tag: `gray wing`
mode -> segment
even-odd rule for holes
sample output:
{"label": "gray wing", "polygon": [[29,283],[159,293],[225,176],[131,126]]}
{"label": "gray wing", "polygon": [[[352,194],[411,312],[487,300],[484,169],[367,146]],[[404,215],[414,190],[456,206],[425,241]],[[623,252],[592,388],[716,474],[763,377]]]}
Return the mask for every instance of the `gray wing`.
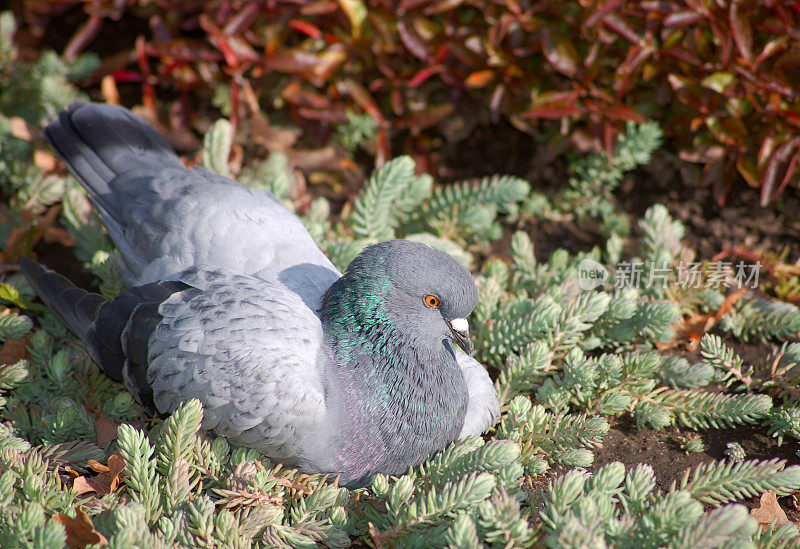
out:
{"label": "gray wing", "polygon": [[176,293],[161,304],[158,313],[162,318],[149,339],[147,380],[152,389],[154,403],[161,413],[172,412],[182,401],[197,397],[204,406],[203,427],[225,437],[234,443],[255,448],[274,458],[285,459],[299,456],[302,452],[303,438],[321,422],[325,413],[325,394],[321,372],[326,356],[322,349],[323,335],[319,319],[296,295],[276,280],[271,281],[227,272],[193,269],[178,277],[194,289]]}
{"label": "gray wing", "polygon": [[494,425],[499,417],[500,411],[497,395],[493,384],[485,368],[480,363],[470,356],[462,352],[457,352],[456,357],[464,375],[468,387],[469,399],[464,425],[460,434],[459,438],[464,438],[471,435],[479,435]]}
{"label": "gray wing", "polygon": [[312,308],[316,309],[320,296],[341,275],[318,247],[296,216],[281,204],[268,192],[244,187],[231,180],[203,170],[168,170],[143,176],[135,172],[123,175],[110,183],[120,199],[120,208],[115,212],[117,223],[105,221],[109,232],[119,249],[136,285],[173,278],[177,273],[198,265],[208,268],[222,268],[241,274],[268,277],[275,274]]}
{"label": "gray wing", "polygon": [[201,169],[187,170],[160,134],[150,125],[124,108],[98,104],[74,103],[46,128],[46,136],[89,194],[122,257],[122,272],[128,287],[174,278],[180,272],[191,267],[224,268],[240,274],[277,273],[307,303],[315,306],[321,294],[340,274],[316,245],[297,217],[277,201],[269,192],[246,188],[232,180]]}

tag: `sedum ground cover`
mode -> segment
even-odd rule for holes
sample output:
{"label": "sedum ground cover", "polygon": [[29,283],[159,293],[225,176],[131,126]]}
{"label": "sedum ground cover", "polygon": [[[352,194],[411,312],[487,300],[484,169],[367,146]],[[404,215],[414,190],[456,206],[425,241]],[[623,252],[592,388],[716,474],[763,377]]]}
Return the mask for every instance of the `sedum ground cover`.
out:
{"label": "sedum ground cover", "polygon": [[[80,94],[69,82],[94,68],[90,56],[69,63],[48,53],[35,64],[20,63],[8,38],[14,20],[0,15],[0,188],[7,199],[0,211],[0,343],[0,546],[41,548],[69,546],[346,547],[531,547],[799,547],[799,529],[776,514],[751,515],[741,502],[766,493],[768,498],[800,492],[800,467],[780,460],[752,460],[733,446],[728,460],[710,461],[687,472],[667,490],[657,490],[653,469],[646,463],[628,468],[617,462],[594,469],[594,456],[615,417],[630,416],[637,425],[658,429],[676,425],[700,435],[686,437],[687,452],[701,448],[703,431],[752,424],[791,446],[800,438],[800,309],[782,299],[800,286],[796,271],[772,268],[757,287],[726,287],[734,273],[722,277],[711,258],[698,258],[682,240],[684,228],[659,204],[634,221],[616,208],[612,193],[626,172],[647,163],[663,137],[656,123],[628,124],[612,156],[590,155],[570,159],[570,179],[555,196],[535,193],[526,180],[502,174],[443,187],[416,171],[413,159],[400,156],[378,168],[339,215],[331,215],[331,202],[320,196],[297,212],[317,242],[341,269],[368,243],[401,236],[444,248],[473,270],[482,296],[472,318],[477,358],[491,369],[502,404],[501,420],[485,437],[460,440],[400,478],[376,477],[369,487],[351,492],[318,475],[305,475],[201,432],[202,407],[190,400],[165,421],[144,417],[122,386],[103,376],[76,341],[38,301],[14,268],[15,258],[43,241],[66,244],[104,295],[119,292],[113,249],[78,184],[59,169],[41,141],[40,127]],[[241,167],[229,163],[233,139],[230,123],[222,118],[210,128],[200,158],[205,167],[271,191],[293,209],[296,178],[285,156],[277,154]],[[526,223],[539,219],[596,220],[604,243],[577,255],[561,249],[539,261]],[[343,140],[356,146],[371,133],[362,120],[340,126]],[[587,290],[586,265],[608,266],[611,275]],[[735,349],[758,343],[771,352],[746,363]],[[697,284],[687,286],[681,267],[697,264]],[[638,265],[643,276],[620,285],[626,266]],[[695,361],[682,351],[687,344],[700,350]],[[509,253],[497,254],[500,242],[510,239]]]}

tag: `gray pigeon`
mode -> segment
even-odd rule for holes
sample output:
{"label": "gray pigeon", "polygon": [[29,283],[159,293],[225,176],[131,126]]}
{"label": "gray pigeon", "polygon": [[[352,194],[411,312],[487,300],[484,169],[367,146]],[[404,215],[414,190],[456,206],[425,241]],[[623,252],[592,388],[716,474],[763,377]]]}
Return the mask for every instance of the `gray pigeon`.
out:
{"label": "gray pigeon", "polygon": [[204,405],[203,427],[238,445],[247,446],[307,471],[339,474],[344,485],[361,486],[377,473],[400,474],[457,438],[479,434],[494,424],[499,412],[497,396],[485,369],[467,353],[473,351],[466,318],[474,309],[478,295],[470,273],[445,252],[410,241],[394,240],[367,247],[341,274],[315,244],[297,217],[265,191],[251,189],[200,168],[186,169],[161,135],[125,108],[77,102],[46,128],[46,136],[88,193],[121,256],[120,268],[128,289],[110,301],[77,288],[65,278],[23,258],[21,268],[39,296],[86,345],[91,356],[110,377],[121,381],[149,412],[167,414],[192,397]]}

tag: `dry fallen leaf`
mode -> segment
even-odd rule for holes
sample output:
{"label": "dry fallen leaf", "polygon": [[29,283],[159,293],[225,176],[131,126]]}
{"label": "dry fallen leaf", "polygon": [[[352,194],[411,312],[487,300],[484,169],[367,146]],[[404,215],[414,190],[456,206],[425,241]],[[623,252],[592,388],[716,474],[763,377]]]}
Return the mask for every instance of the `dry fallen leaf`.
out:
{"label": "dry fallen leaf", "polygon": [[95,491],[98,497],[102,497],[115,491],[120,483],[120,476],[125,467],[125,463],[121,456],[115,451],[109,457],[107,466],[94,460],[88,460],[87,467],[99,474],[93,477],[79,476],[73,480],[72,491],[80,495]]}
{"label": "dry fallen leaf", "polygon": [[706,314],[698,314],[680,321],[671,340],[666,343],[657,342],[656,345],[659,350],[663,350],[675,348],[681,345],[686,345],[687,349],[691,351],[695,351],[702,335],[714,325],[715,321],[712,313]]}
{"label": "dry fallen leaf", "polygon": [[95,430],[97,439],[97,443],[100,448],[105,448],[108,443],[116,439],[117,437],[118,424],[112,420],[106,415],[104,413],[100,412],[97,416],[95,423]]}
{"label": "dry fallen leaf", "polygon": [[54,172],[58,166],[58,160],[55,155],[48,151],[40,149],[34,150],[33,158],[34,164],[46,173]]}
{"label": "dry fallen leaf", "polygon": [[0,347],[0,365],[9,365],[14,364],[28,356],[27,347],[29,335],[27,335],[20,339],[10,338]]}
{"label": "dry fallen leaf", "polygon": [[10,125],[11,133],[14,137],[28,141],[33,141],[33,133],[31,127],[26,120],[17,116],[15,116],[10,118]]}
{"label": "dry fallen leaf", "polygon": [[80,549],[93,544],[103,546],[108,545],[107,539],[95,529],[91,518],[79,509],[76,509],[76,518],[69,517],[68,515],[57,513],[52,516],[53,520],[62,524],[65,528],[67,536],[67,544],[70,549]]}
{"label": "dry fallen leaf", "polygon": [[[78,495],[82,495],[88,493],[96,491],[96,487],[90,484],[85,476],[76,476],[73,482],[72,491]],[[70,471],[71,476],[74,471]]]}
{"label": "dry fallen leaf", "polygon": [[734,305],[746,292],[747,288],[742,288],[728,295],[717,311],[704,314],[697,314],[679,322],[674,335],[670,341],[666,343],[656,343],[657,349],[662,350],[676,348],[684,343],[689,351],[694,351],[696,350],[703,335],[716,325],[725,315],[730,313]]}
{"label": "dry fallen leaf", "polygon": [[781,526],[789,522],[788,517],[779,504],[776,496],[776,492],[770,490],[761,495],[760,501],[760,507],[751,509],[750,514],[762,525],[762,529],[767,529],[775,520],[776,526]]}
{"label": "dry fallen leaf", "polygon": [[18,256],[33,248],[57,221],[62,206],[58,204],[49,208],[45,214],[38,216],[34,216],[28,212],[23,212],[22,216],[27,225],[15,227],[10,231],[5,240],[5,248],[3,252],[0,252],[0,263],[16,263]]}

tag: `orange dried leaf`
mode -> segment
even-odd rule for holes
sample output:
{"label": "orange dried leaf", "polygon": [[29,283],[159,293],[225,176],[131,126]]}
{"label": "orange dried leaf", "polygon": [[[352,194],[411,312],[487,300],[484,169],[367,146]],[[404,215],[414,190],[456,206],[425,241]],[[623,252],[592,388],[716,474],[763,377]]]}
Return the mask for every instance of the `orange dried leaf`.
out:
{"label": "orange dried leaf", "polygon": [[67,536],[67,544],[70,549],[82,549],[90,545],[98,545],[103,546],[108,545],[107,539],[95,529],[91,518],[79,509],[76,509],[76,519],[61,513],[54,514],[52,518],[55,522],[59,522],[64,526]]}
{"label": "orange dried leaf", "polygon": [[72,491],[78,495],[81,495],[92,492],[96,492],[96,487],[91,485],[87,480],[86,476],[79,476],[74,478],[72,487]]}
{"label": "orange dried leaf", "polygon": [[43,171],[47,173],[55,171],[58,166],[58,160],[53,154],[48,151],[38,149],[33,152],[33,160],[35,165]]}
{"label": "orange dried leaf", "polygon": [[[0,365],[8,365],[15,364],[21,360],[28,357],[27,346],[29,335],[27,335],[20,339],[10,338],[4,342],[0,349]],[[7,308],[0,316],[8,313]]]}
{"label": "orange dried leaf", "polygon": [[99,474],[93,477],[80,476],[74,479],[72,491],[80,495],[91,492],[95,492],[99,498],[115,491],[118,487],[120,483],[120,476],[125,467],[125,463],[121,456],[115,451],[109,457],[107,466],[94,460],[89,460],[87,464],[88,468]]}
{"label": "orange dried leaf", "polygon": [[776,493],[770,490],[761,495],[760,501],[760,507],[751,509],[750,514],[762,525],[762,529],[767,529],[774,521],[778,527],[789,522],[787,515],[780,506],[777,500]]}
{"label": "orange dried leaf", "polygon": [[100,448],[105,448],[107,444],[117,438],[117,434],[118,424],[101,412],[96,418],[95,429],[97,439],[97,443]]}
{"label": "orange dried leaf", "polygon": [[10,119],[10,126],[11,134],[15,137],[23,140],[30,141],[33,139],[33,133],[27,121],[20,117],[16,116]]}
{"label": "orange dried leaf", "polygon": [[676,348],[684,343],[689,351],[694,351],[696,350],[703,335],[714,327],[719,320],[725,315],[731,312],[733,306],[746,292],[747,288],[742,288],[727,296],[723,303],[718,310],[712,313],[698,314],[682,320],[677,323],[674,335],[670,341],[666,343],[657,343],[657,349],[662,350]]}
{"label": "orange dried leaf", "polygon": [[689,350],[695,350],[702,335],[713,326],[716,322],[712,314],[696,314],[696,315],[679,321],[675,327],[674,334],[672,338],[666,343],[656,343],[657,349],[662,350],[676,348],[682,345],[686,345]]}

